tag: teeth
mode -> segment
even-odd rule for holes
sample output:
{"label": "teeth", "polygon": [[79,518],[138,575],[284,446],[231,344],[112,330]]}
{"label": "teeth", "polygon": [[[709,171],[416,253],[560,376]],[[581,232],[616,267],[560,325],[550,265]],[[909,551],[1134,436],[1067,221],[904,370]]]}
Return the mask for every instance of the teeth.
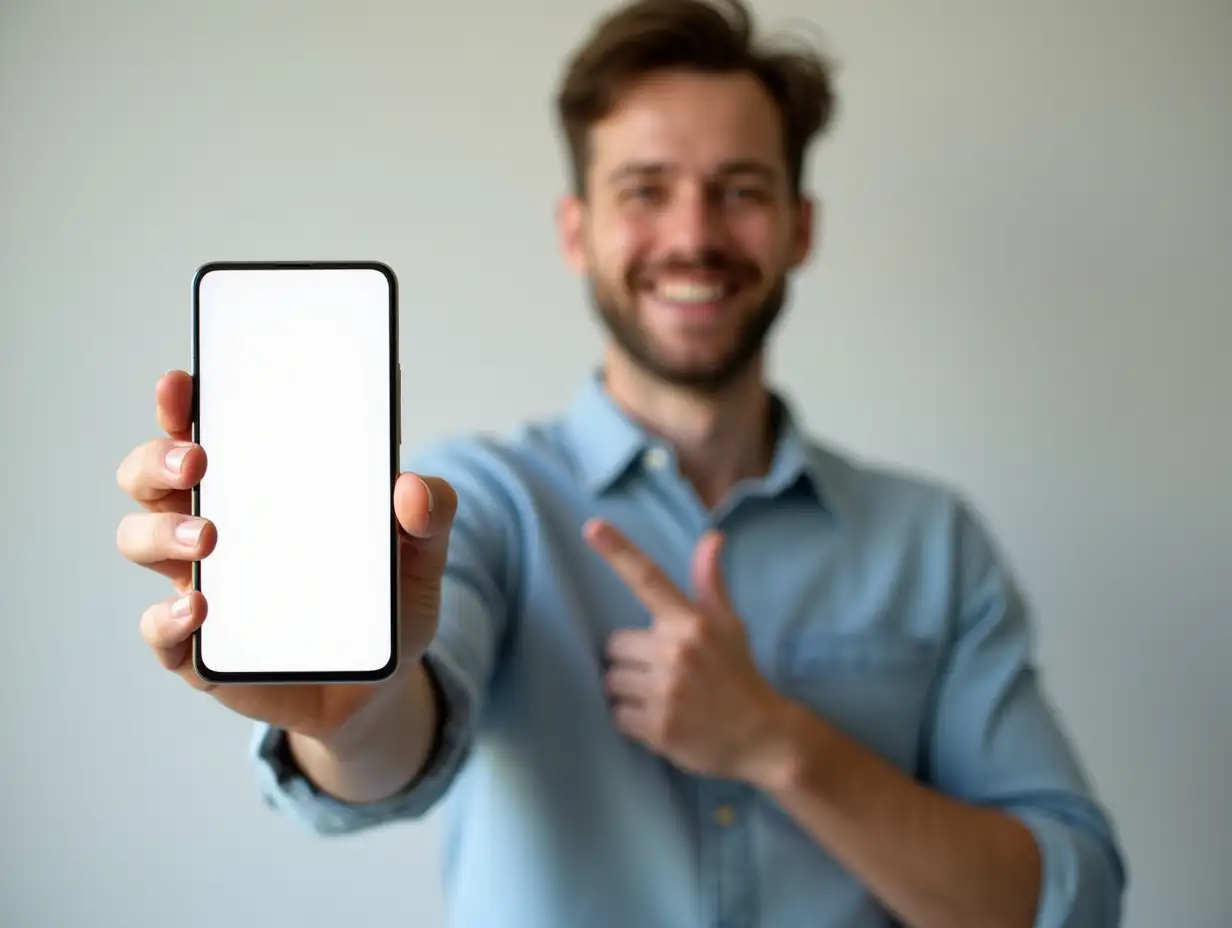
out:
{"label": "teeth", "polygon": [[658,296],[669,301],[681,303],[707,303],[716,301],[722,298],[724,291],[723,284],[707,283],[679,280],[665,280],[658,283],[656,290]]}

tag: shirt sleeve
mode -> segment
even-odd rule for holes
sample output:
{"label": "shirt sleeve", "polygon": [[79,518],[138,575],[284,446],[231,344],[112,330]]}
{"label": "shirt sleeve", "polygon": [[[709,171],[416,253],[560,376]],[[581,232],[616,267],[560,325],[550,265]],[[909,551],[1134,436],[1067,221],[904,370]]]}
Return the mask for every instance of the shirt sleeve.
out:
{"label": "shirt sleeve", "polygon": [[969,505],[958,509],[959,602],[955,642],[942,677],[930,739],[929,778],[944,793],[975,803],[996,807],[1018,818],[1031,831],[1041,855],[1043,880],[1035,922],[1036,928],[1115,928],[1120,924],[1127,872],[1111,819],[1100,804],[1058,718],[1043,693],[1032,653],[1032,629],[1025,599],[991,537]]}
{"label": "shirt sleeve", "polygon": [[296,766],[286,746],[286,732],[263,723],[256,724],[248,749],[264,803],[321,836],[352,833],[384,824],[423,817],[446,795],[466,761],[484,708],[489,680],[495,671],[517,586],[517,521],[496,451],[488,443],[473,439],[453,441],[426,449],[404,463],[404,471],[443,477],[457,490],[459,502],[451,534],[438,631],[424,659],[440,705],[440,724],[428,762],[417,778],[402,791],[377,803],[349,804],[319,790]]}

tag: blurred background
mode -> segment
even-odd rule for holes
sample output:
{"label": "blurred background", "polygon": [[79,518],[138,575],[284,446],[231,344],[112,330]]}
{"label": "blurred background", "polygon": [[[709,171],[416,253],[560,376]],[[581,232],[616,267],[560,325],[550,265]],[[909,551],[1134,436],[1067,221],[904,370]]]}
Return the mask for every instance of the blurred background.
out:
{"label": "blurred background", "polygon": [[[159,669],[137,635],[139,614],[168,588],[117,555],[114,528],[128,508],[114,473],[129,448],[156,435],[152,387],[163,371],[189,365],[190,282],[198,264],[216,258],[380,258],[395,266],[403,287],[404,436],[411,446],[459,431],[493,430],[559,409],[596,360],[600,339],[580,286],[559,260],[551,212],[566,179],[550,102],[564,58],[607,5],[593,0],[283,3],[12,0],[0,6],[0,382],[3,389],[0,503],[0,708],[0,924],[5,926],[440,925],[436,821],[339,839],[315,839],[264,808],[244,755],[249,726]],[[858,453],[941,477],[966,489],[998,533],[1037,605],[1043,676],[1122,832],[1130,862],[1129,927],[1227,928],[1232,922],[1232,802],[1232,683],[1224,676],[1231,656],[1232,277],[1232,4],[1225,2],[1026,2],[757,0],[762,25],[820,35],[840,63],[841,113],[833,135],[810,161],[810,182],[824,204],[819,256],[798,279],[772,369],[817,433]]]}

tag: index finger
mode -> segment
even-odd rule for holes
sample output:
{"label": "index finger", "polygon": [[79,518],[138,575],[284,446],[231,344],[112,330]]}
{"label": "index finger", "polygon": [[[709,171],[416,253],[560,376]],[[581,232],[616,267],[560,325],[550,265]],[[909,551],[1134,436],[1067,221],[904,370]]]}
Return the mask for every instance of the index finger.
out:
{"label": "index finger", "polygon": [[608,563],[639,600],[656,616],[691,609],[691,603],[659,567],[614,526],[601,519],[591,519],[585,526],[583,532],[587,541]]}
{"label": "index finger", "polygon": [[188,442],[179,442],[172,439],[154,439],[132,450],[122,461],[117,470],[117,482],[121,489],[134,500],[146,505],[158,504],[176,492],[184,497],[192,487],[198,483],[204,473],[206,463],[203,449]]}
{"label": "index finger", "polygon": [[173,439],[185,441],[190,439],[192,431],[192,414],[193,380],[190,374],[181,370],[173,370],[161,377],[156,386],[155,391],[158,425]]}

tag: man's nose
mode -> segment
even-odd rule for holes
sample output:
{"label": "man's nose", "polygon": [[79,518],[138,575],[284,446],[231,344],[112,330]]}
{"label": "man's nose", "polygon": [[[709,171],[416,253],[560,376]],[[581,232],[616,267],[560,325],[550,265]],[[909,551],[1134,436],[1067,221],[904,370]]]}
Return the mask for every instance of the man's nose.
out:
{"label": "man's nose", "polygon": [[663,218],[662,234],[665,240],[662,244],[680,253],[695,254],[721,244],[723,234],[720,210],[714,200],[704,188],[690,185],[677,192]]}

